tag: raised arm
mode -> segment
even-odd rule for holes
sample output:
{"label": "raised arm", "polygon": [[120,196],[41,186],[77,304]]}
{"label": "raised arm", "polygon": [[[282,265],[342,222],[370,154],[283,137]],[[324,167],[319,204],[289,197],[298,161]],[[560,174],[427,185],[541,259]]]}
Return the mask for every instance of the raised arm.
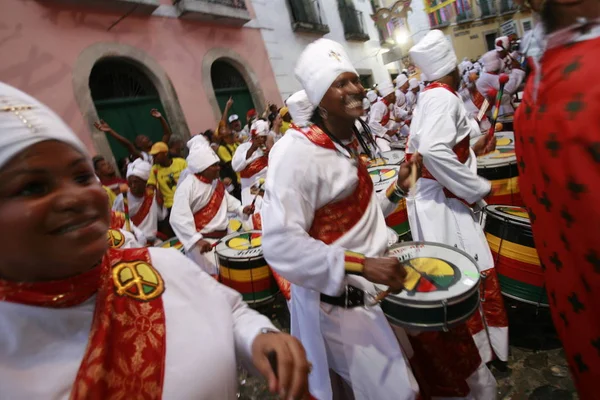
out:
{"label": "raised arm", "polygon": [[168,123],[164,117],[162,115],[157,109],[152,109],[150,113],[152,117],[153,117],[159,120],[161,124],[163,129],[163,133],[162,142],[166,143],[168,144],[172,135],[172,132]]}
{"label": "raised arm", "polygon": [[230,110],[233,105],[234,102],[232,98],[230,97],[227,102],[220,121],[226,125],[227,123],[227,118]]}
{"label": "raised arm", "polygon": [[103,120],[94,123],[94,126],[99,130],[107,134],[108,134],[116,140],[127,149],[130,154],[136,158],[141,158],[142,156],[140,151],[135,147],[133,143],[124,137],[119,134],[114,130],[110,126],[110,125]]}

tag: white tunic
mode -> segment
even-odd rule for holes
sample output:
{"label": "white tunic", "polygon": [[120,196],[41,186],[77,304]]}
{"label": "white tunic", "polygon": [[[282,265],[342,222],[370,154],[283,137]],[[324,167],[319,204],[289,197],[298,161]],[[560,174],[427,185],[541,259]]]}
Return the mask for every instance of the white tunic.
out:
{"label": "white tunic", "polygon": [[[246,156],[252,144],[251,141],[242,144],[238,147],[232,159],[232,168],[237,172],[241,171],[254,161],[264,155],[263,151],[260,147],[254,152],[250,158],[246,159]],[[242,205],[250,205],[254,198],[250,190],[253,185],[257,184],[260,178],[265,178],[267,174],[267,167],[266,167],[249,178],[241,178],[241,185]]]}
{"label": "white tunic", "polygon": [[[509,76],[509,80],[504,87],[501,103],[499,115],[509,114],[514,113],[514,108],[511,102],[512,97],[518,90],[525,77],[525,71],[518,69],[513,69]],[[486,72],[482,72],[476,83],[477,89],[483,96],[487,96],[488,90],[492,88],[499,91],[499,75]]]}
{"label": "white tunic", "polygon": [[[157,230],[158,221],[166,218],[167,214],[167,210],[163,207],[158,205],[155,195],[152,204],[148,213],[141,223],[137,226],[144,234],[147,240],[151,241],[155,239]],[[136,215],[138,212],[143,202],[144,197],[139,198],[135,196],[129,190],[128,195],[128,203],[130,215]],[[114,201],[112,209],[115,211],[125,212],[123,194],[119,194]]]}
{"label": "white tunic", "polygon": [[[238,293],[220,284],[202,272],[177,251],[171,249],[149,248],[152,264],[165,280],[165,291],[162,296],[166,320],[166,350],[163,398],[183,400],[190,399],[236,399],[237,386],[236,357],[247,366],[251,366],[251,345],[262,328],[274,328],[268,319],[247,307]],[[32,306],[0,301],[0,398],[14,400],[26,400],[68,399],[87,345],[96,301],[95,296],[78,306],[58,309]]]}
{"label": "white tunic", "polygon": [[[300,132],[290,129],[271,151],[262,213],[263,223],[263,253],[271,268],[292,283],[291,315],[292,319],[292,334],[301,340],[314,367],[310,377],[311,394],[320,400],[332,399],[328,369],[337,366],[340,374],[348,370],[355,393],[370,393],[356,398],[389,398],[392,385],[395,399],[413,399],[416,388],[397,342],[379,306],[346,310],[320,302],[320,293],[338,297],[347,283],[374,294],[374,285],[365,279],[355,275],[346,275],[344,267],[344,251],[350,250],[372,257],[382,256],[387,248],[387,230],[380,202],[388,214],[396,207],[382,195],[373,194],[366,211],[354,227],[330,246],[308,235],[316,210],[331,202],[345,198],[355,191],[357,183],[357,168],[348,158],[338,152],[319,147],[312,143]],[[379,385],[375,392],[361,392],[361,385]],[[331,335],[340,348],[332,352]],[[394,373],[386,377],[385,366],[392,368]],[[372,354],[371,360],[384,360],[370,363],[364,358]],[[346,361],[338,363],[342,357]]]}

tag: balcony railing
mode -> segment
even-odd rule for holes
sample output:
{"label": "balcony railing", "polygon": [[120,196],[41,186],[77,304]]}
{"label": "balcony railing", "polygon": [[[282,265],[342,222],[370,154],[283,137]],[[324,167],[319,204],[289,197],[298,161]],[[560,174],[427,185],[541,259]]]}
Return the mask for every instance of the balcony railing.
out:
{"label": "balcony railing", "polygon": [[494,0],[479,0],[479,4],[481,11],[481,18],[488,18],[493,17],[497,15],[496,5]]}
{"label": "balcony railing", "polygon": [[474,16],[472,11],[471,10],[467,10],[465,11],[457,14],[456,17],[456,22],[459,23],[470,21],[474,19]]}
{"label": "balcony railing", "polygon": [[208,3],[218,4],[230,7],[242,9],[247,9],[246,5],[244,0],[201,0],[199,1],[204,1]]}
{"label": "balcony railing", "polygon": [[342,4],[340,1],[338,7],[345,35],[346,40],[365,41],[369,41],[369,36],[364,27],[363,13],[350,6]]}
{"label": "balcony railing", "polygon": [[228,25],[241,26],[251,20],[251,17],[246,6],[245,0],[177,0],[175,4],[180,13],[181,17],[186,18],[219,23]]}
{"label": "balcony railing", "polygon": [[500,0],[500,13],[503,14],[513,13],[517,11],[518,8],[516,4],[511,0]]}
{"label": "balcony railing", "polygon": [[288,0],[290,6],[293,22],[292,27],[294,31],[299,31],[313,33],[329,33],[329,28],[322,17],[319,2],[318,0]]}

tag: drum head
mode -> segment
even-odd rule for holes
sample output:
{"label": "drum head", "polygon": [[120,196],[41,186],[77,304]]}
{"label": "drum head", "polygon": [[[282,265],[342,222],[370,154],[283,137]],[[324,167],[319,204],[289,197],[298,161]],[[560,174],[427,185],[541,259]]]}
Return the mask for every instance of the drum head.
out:
{"label": "drum head", "polygon": [[376,192],[379,192],[388,188],[397,178],[400,166],[395,165],[384,165],[380,166],[368,168],[369,173],[373,181],[374,187]]}
{"label": "drum head", "polygon": [[405,150],[407,142],[407,138],[402,137],[397,141],[391,142],[390,144],[390,148],[396,150]]}
{"label": "drum head", "polygon": [[495,135],[497,140],[496,149],[495,151],[484,156],[478,157],[477,162],[478,169],[487,168],[495,168],[511,164],[516,164],[516,158],[514,141],[515,141],[513,132],[497,132]]}
{"label": "drum head", "polygon": [[[387,255],[396,257],[403,263],[407,271],[404,290],[398,294],[387,296],[389,301],[426,307],[430,305],[439,305],[441,301],[447,300],[449,304],[453,304],[453,299],[459,300],[478,289],[480,277],[475,261],[465,253],[452,247],[436,243],[422,242],[406,242],[392,246]],[[386,290],[385,285],[375,284],[379,290]]]}
{"label": "drum head", "polygon": [[233,218],[229,220],[228,228],[228,232],[230,233],[239,232],[243,231],[243,225],[241,221],[235,218]]}
{"label": "drum head", "polygon": [[528,213],[526,209],[522,207],[507,205],[489,205],[485,207],[485,211],[487,215],[493,217],[498,218],[502,220],[508,220],[520,224],[530,225],[530,221]]}
{"label": "drum head", "polygon": [[218,256],[228,259],[247,259],[262,258],[262,232],[257,230],[246,232],[240,232],[225,236],[216,247],[215,251]]}
{"label": "drum head", "polygon": [[382,157],[386,160],[386,164],[400,165],[405,159],[405,152],[402,150],[393,150],[385,152],[382,153]]}
{"label": "drum head", "polygon": [[388,247],[390,247],[395,244],[398,243],[399,239],[399,237],[397,233],[393,229],[388,227],[387,232],[388,230]]}

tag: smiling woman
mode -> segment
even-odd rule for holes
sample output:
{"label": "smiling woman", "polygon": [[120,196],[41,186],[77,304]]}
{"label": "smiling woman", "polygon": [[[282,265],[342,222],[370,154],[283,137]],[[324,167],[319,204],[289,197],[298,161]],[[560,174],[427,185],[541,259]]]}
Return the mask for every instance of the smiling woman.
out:
{"label": "smiling woman", "polygon": [[[145,399],[186,398],[236,399],[236,357],[268,377],[270,390],[300,399],[307,396],[308,363],[299,342],[288,335],[277,333],[268,319],[248,308],[238,293],[221,285],[200,270],[198,266],[173,249],[149,248],[118,250],[107,247],[109,216],[107,196],[94,175],[89,154],[77,137],[49,108],[16,89],[0,82],[0,228],[7,232],[0,244],[0,383],[2,397],[35,399],[58,398],[109,398],[140,397]],[[280,364],[276,375],[268,360],[272,352]]]}

